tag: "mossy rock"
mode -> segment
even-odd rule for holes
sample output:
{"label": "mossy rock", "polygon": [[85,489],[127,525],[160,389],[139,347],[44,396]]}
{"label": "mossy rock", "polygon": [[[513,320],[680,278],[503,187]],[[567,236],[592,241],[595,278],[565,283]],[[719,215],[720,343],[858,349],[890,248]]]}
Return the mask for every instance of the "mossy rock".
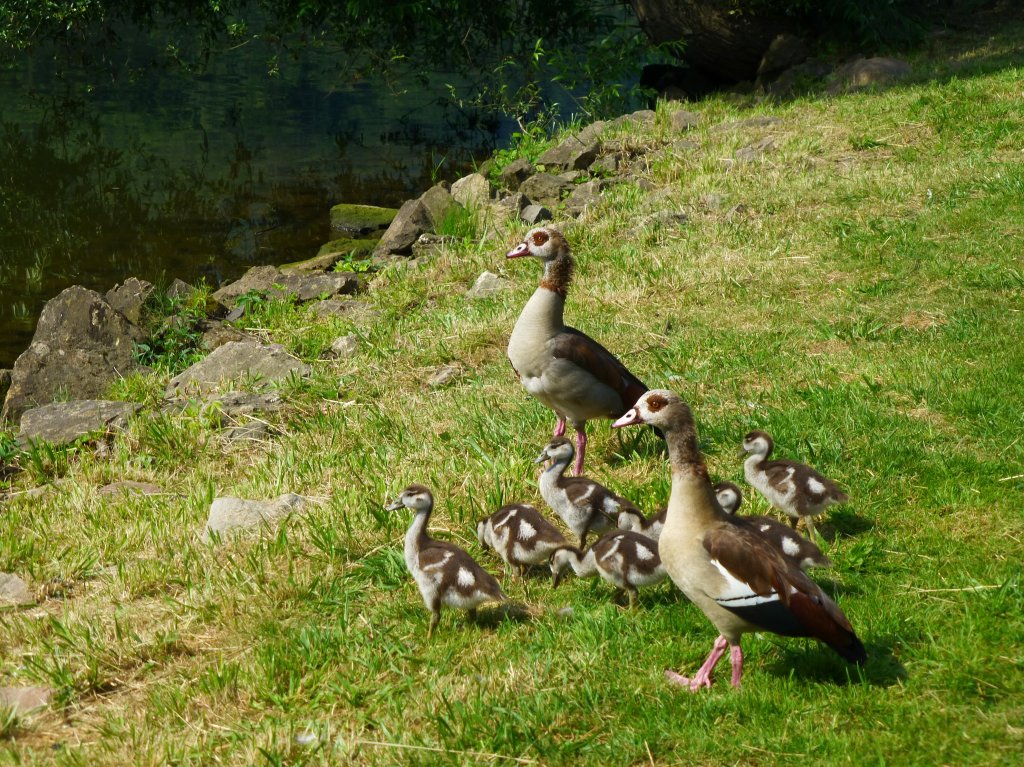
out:
{"label": "mossy rock", "polygon": [[365,205],[351,204],[340,204],[331,207],[331,223],[332,229],[343,233],[350,237],[364,237],[387,229],[397,213],[397,209]]}

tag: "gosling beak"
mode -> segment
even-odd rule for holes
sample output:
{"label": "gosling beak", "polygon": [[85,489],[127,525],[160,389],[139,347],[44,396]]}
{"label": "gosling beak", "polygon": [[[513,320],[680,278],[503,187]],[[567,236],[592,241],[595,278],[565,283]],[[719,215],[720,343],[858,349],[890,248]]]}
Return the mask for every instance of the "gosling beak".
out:
{"label": "gosling beak", "polygon": [[562,573],[558,571],[552,572],[552,588],[557,588],[561,580]]}
{"label": "gosling beak", "polygon": [[539,464],[544,463],[549,457],[545,449],[534,461],[535,464]]}
{"label": "gosling beak", "polygon": [[395,499],[395,500],[385,506],[385,510],[390,511],[395,511],[401,509],[404,505],[399,497]]}
{"label": "gosling beak", "polygon": [[526,242],[524,241],[506,254],[507,259],[517,258],[525,256],[529,254],[529,248]]}
{"label": "gosling beak", "polygon": [[644,422],[637,407],[632,408],[616,421],[612,423],[612,428],[618,428],[630,425],[640,424]]}

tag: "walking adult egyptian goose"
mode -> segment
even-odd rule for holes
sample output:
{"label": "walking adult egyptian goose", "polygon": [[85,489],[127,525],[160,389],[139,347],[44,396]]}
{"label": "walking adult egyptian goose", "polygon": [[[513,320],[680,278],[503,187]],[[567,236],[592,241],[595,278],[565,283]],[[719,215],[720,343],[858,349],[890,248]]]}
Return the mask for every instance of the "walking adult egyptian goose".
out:
{"label": "walking adult egyptian goose", "polygon": [[564,547],[556,550],[551,554],[550,564],[553,580],[553,587],[557,587],[565,570],[570,567],[577,576],[588,577],[596,574],[619,589],[627,593],[630,607],[635,605],[638,587],[658,584],[667,577],[659,555],[657,543],[646,536],[630,531],[620,530],[603,535],[585,553],[574,547]]}
{"label": "walking adult egyptian goose", "polygon": [[394,501],[385,507],[392,512],[404,507],[412,510],[415,515],[405,537],[404,554],[406,564],[416,583],[431,617],[427,636],[430,637],[440,618],[440,608],[442,604],[468,611],[469,619],[475,619],[477,608],[484,603],[506,601],[505,597],[496,579],[480,567],[466,551],[451,543],[432,539],[427,532],[427,524],[434,507],[434,499],[430,490],[423,485],[413,484],[405,488]]}
{"label": "walking adult egyptian goose", "polygon": [[800,519],[804,520],[809,535],[813,537],[815,533],[812,518],[823,512],[829,505],[847,502],[848,497],[835,482],[825,477],[809,466],[791,460],[768,460],[773,450],[774,442],[768,434],[762,431],[752,431],[744,437],[743,450],[748,456],[744,462],[744,474],[748,482],[774,506],[784,512],[790,519],[791,525],[795,528]]}
{"label": "walking adult egyptian goose", "polygon": [[591,531],[600,533],[617,528],[616,516],[625,506],[635,509],[631,504],[594,480],[582,476],[566,477],[564,472],[573,460],[574,450],[572,442],[563,437],[555,437],[545,447],[535,462],[539,463],[550,459],[551,463],[540,475],[538,483],[541,494],[545,501],[575,535],[580,549],[585,547],[586,537]]}
{"label": "walking adult egyptian goose", "polygon": [[[810,568],[832,568],[832,562],[815,543],[794,532],[790,527],[772,517],[760,515],[735,517],[755,527],[761,535],[770,541],[782,552],[784,556],[805,571]],[[724,481],[714,485],[715,494],[720,506],[727,514],[735,515],[742,502],[742,493],[739,487],[732,482]]]}
{"label": "walking adult egyptian goose", "polygon": [[551,228],[535,228],[528,232],[524,240],[507,254],[507,258],[534,257],[543,261],[544,271],[540,284],[523,309],[513,329],[508,346],[508,357],[520,380],[529,393],[555,412],[557,420],[554,436],[564,435],[567,420],[576,430],[577,455],[574,474],[582,474],[587,441],[586,422],[596,418],[618,418],[647,390],[646,386],[603,346],[588,336],[564,323],[563,311],[574,267],[567,242],[558,230]]}
{"label": "walking adult egyptian goose", "polygon": [[528,504],[515,503],[506,505],[488,517],[479,521],[477,527],[478,539],[483,546],[493,548],[502,560],[519,571],[520,576],[524,576],[528,566],[548,563],[552,552],[568,544],[562,532],[549,521],[534,507]]}
{"label": "walking adult egyptian goose", "polygon": [[644,423],[658,426],[663,431],[669,450],[672,486],[665,525],[659,543],[659,552],[667,574],[689,599],[697,605],[720,632],[707,659],[692,679],[667,670],[667,678],[694,691],[711,686],[713,669],[729,648],[733,687],[741,683],[743,657],[740,641],[744,632],[768,631],[785,636],[813,637],[827,644],[848,662],[865,663],[866,651],[847,619],[835,602],[754,528],[726,514],[718,505],[698,443],[693,416],[689,406],[675,393],[657,389],[642,396],[632,409],[612,425],[616,427]]}

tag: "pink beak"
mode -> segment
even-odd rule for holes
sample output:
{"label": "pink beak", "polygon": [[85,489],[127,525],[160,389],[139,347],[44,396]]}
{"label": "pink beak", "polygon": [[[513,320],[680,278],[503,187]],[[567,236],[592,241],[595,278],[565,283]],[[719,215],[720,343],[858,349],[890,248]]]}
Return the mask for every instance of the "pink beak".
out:
{"label": "pink beak", "polygon": [[516,258],[525,256],[529,254],[529,248],[526,242],[522,242],[506,254],[506,258]]}
{"label": "pink beak", "polygon": [[617,420],[611,424],[613,428],[615,428],[644,423],[643,419],[638,408],[634,407]]}

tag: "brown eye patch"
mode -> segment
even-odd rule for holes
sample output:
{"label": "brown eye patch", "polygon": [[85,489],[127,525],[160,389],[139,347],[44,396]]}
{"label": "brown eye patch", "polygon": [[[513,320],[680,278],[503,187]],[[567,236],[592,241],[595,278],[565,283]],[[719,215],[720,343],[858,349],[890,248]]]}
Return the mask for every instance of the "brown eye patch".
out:
{"label": "brown eye patch", "polygon": [[647,399],[647,408],[653,412],[658,412],[668,404],[666,399],[660,395],[653,395]]}
{"label": "brown eye patch", "polygon": [[534,233],[532,237],[533,244],[536,246],[541,246],[546,243],[549,238],[548,234],[543,231],[539,231]]}

